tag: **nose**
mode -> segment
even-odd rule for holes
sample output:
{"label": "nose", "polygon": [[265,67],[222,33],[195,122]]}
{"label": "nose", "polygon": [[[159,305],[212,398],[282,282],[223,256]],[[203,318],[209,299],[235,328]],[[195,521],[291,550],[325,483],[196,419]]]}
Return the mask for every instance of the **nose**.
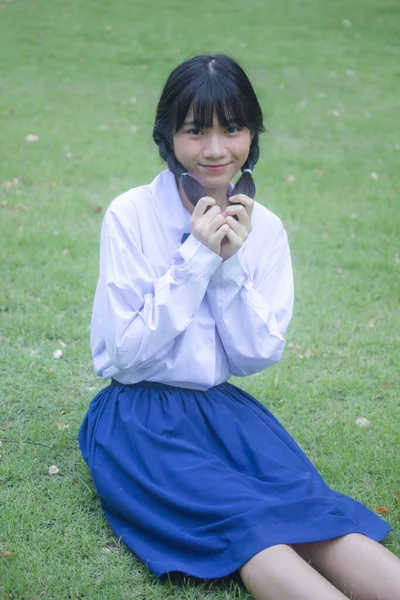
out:
{"label": "nose", "polygon": [[226,155],[226,150],[225,146],[223,142],[223,137],[215,133],[207,136],[207,141],[203,150],[203,154],[205,158],[209,159],[218,160]]}

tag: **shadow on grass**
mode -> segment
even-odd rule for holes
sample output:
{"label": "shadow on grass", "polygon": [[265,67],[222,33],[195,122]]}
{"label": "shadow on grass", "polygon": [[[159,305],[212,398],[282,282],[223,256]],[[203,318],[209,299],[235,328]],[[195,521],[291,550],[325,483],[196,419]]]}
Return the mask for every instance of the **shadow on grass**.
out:
{"label": "shadow on grass", "polygon": [[197,591],[210,594],[214,592],[223,591],[229,592],[231,598],[247,598],[247,591],[240,576],[239,571],[236,571],[231,574],[221,578],[205,579],[195,577],[187,575],[181,572],[175,571],[164,576],[159,580],[162,585],[171,586],[177,588],[193,588]]}

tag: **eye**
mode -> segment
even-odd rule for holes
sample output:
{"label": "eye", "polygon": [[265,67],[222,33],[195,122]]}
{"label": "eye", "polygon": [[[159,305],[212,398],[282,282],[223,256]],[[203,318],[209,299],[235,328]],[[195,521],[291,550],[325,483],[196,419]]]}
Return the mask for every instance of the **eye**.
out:
{"label": "eye", "polygon": [[236,133],[240,132],[241,129],[238,127],[234,125],[232,125],[226,129],[226,132],[229,134]]}
{"label": "eye", "polygon": [[194,136],[198,136],[203,134],[202,130],[201,130],[197,128],[193,128],[191,129],[186,131],[186,133]]}

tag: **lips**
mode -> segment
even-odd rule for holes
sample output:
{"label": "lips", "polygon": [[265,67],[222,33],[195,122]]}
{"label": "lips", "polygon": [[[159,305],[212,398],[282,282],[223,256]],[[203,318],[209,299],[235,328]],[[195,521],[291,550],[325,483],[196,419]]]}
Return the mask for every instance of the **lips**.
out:
{"label": "lips", "polygon": [[218,165],[200,165],[204,168],[212,172],[218,172],[222,171],[229,166],[230,163],[226,163],[228,164]]}

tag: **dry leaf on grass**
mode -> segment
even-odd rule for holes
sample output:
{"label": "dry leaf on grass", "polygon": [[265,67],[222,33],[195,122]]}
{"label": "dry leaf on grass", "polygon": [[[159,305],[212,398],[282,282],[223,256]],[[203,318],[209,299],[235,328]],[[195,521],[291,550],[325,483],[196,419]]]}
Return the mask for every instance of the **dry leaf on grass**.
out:
{"label": "dry leaf on grass", "polygon": [[11,552],[4,551],[0,551],[0,556],[7,558],[13,555],[12,554]]}
{"label": "dry leaf on grass", "polygon": [[57,423],[57,428],[61,431],[65,430],[69,428],[69,425],[67,424],[61,423]]}
{"label": "dry leaf on grass", "polygon": [[289,343],[288,346],[291,350],[296,351],[301,349],[301,346],[297,344]]}
{"label": "dry leaf on grass", "polygon": [[367,419],[362,417],[358,417],[356,420],[356,423],[359,427],[364,428],[369,428],[372,426],[371,422]]}
{"label": "dry leaf on grass", "polygon": [[6,180],[2,182],[3,187],[7,188],[5,189],[10,189],[14,186],[18,185],[21,181],[21,180],[16,177],[15,177],[10,181],[11,180]]}
{"label": "dry leaf on grass", "polygon": [[49,467],[48,473],[51,477],[59,472],[59,468],[55,465],[53,465]]}
{"label": "dry leaf on grass", "polygon": [[101,552],[104,554],[111,554],[111,550],[109,548],[105,547],[103,547],[102,549],[101,547]]}
{"label": "dry leaf on grass", "polygon": [[37,135],[33,134],[28,134],[25,136],[25,140],[30,143],[38,141],[41,138]]}
{"label": "dry leaf on grass", "polygon": [[308,348],[303,352],[299,352],[303,349],[302,348],[301,346],[297,344],[289,343],[288,347],[295,353],[296,357],[301,358],[299,359],[309,358],[307,359],[314,357],[318,355],[318,351]]}
{"label": "dry leaf on grass", "polygon": [[390,508],[382,506],[377,506],[375,510],[376,513],[379,514],[388,514],[391,510]]}
{"label": "dry leaf on grass", "polygon": [[400,489],[399,491],[395,491],[394,494],[395,499],[400,502]]}

